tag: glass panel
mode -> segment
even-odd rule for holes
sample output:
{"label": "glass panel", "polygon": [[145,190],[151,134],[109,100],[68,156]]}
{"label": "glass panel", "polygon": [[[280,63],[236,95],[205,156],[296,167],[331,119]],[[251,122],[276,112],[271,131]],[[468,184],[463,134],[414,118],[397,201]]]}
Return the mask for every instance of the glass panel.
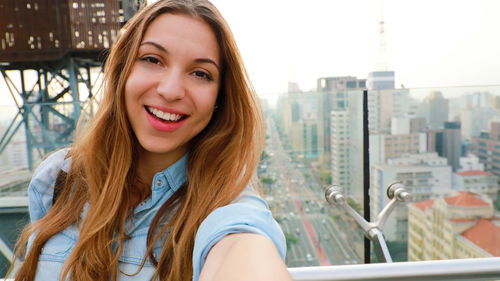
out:
{"label": "glass panel", "polygon": [[[372,222],[376,222],[378,216],[391,200],[387,195],[387,188],[394,183],[400,182],[411,195],[410,202],[397,204],[385,224],[381,226],[392,261],[401,261],[487,257],[496,255],[494,242],[483,237],[499,234],[498,205],[498,179],[500,164],[500,120],[500,86],[487,86],[436,88],[397,88],[378,83],[369,78],[367,83],[380,89],[368,90],[370,178],[369,203]],[[323,91],[289,91],[278,99],[275,110],[267,109],[268,132],[265,152],[258,173],[265,186],[266,197],[286,236],[289,249],[286,263],[291,267],[317,265],[358,263],[363,261],[363,232],[352,217],[341,208],[327,205],[324,198],[324,187],[330,184],[341,186],[351,206],[362,215],[363,204],[362,89],[347,91],[344,99],[339,93],[339,81],[356,78],[319,78],[317,85],[337,85]],[[371,261],[381,261],[375,254],[376,246],[372,245]],[[341,98],[345,107],[338,107]]]}
{"label": "glass panel", "polygon": [[353,219],[342,209],[329,206],[325,200],[325,186],[332,184],[342,186],[346,197],[355,210],[362,214],[363,198],[363,161],[362,108],[363,88],[347,89],[362,82],[352,76],[342,78],[323,78],[318,80],[318,85],[325,85],[316,91],[302,91],[292,88],[277,100],[276,110],[267,109],[267,135],[265,151],[259,169],[259,176],[265,187],[266,198],[287,239],[288,253],[286,261],[288,266],[294,267],[301,266],[343,264],[362,263],[364,258],[364,241],[363,234]]}
{"label": "glass panel", "polygon": [[370,115],[378,122],[370,124],[370,157],[371,169],[370,206],[372,215],[376,215],[389,200],[386,195],[386,187],[395,182],[403,183],[412,196],[409,204],[402,204],[394,210],[383,230],[390,250],[395,260],[400,261],[488,257],[498,255],[498,246],[486,237],[496,237],[500,232],[499,221],[496,215],[499,205],[498,165],[500,142],[500,123],[497,119],[500,115],[500,86],[475,86],[471,87],[455,87],[371,90],[369,94],[374,105],[378,103],[389,105],[383,110],[373,106]]}

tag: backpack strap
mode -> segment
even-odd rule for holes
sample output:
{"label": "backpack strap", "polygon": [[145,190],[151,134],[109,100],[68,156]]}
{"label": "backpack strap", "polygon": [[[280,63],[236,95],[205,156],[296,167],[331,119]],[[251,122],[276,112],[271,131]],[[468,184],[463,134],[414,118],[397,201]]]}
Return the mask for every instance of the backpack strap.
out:
{"label": "backpack strap", "polygon": [[52,201],[52,205],[54,205],[56,201],[63,189],[66,181],[67,175],[67,173],[62,170],[60,170],[56,178],[55,184],[54,187],[54,191]]}

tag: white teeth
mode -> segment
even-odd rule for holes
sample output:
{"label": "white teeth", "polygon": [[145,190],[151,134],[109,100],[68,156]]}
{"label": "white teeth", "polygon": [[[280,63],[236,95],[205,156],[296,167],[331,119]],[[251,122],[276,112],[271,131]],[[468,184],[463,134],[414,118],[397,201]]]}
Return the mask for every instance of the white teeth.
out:
{"label": "white teeth", "polygon": [[172,113],[164,112],[155,108],[149,107],[148,108],[148,109],[152,114],[161,119],[167,121],[177,121],[183,116],[176,114]]}

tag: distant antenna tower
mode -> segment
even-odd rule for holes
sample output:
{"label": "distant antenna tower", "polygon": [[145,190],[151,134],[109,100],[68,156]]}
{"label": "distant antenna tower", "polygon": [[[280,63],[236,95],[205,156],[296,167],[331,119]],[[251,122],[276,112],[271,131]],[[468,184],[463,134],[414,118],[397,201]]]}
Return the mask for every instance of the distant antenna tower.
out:
{"label": "distant antenna tower", "polygon": [[378,55],[377,70],[380,71],[388,71],[389,69],[388,64],[388,60],[386,44],[385,30],[384,26],[383,13],[383,0],[381,0],[381,19],[379,23],[379,40]]}

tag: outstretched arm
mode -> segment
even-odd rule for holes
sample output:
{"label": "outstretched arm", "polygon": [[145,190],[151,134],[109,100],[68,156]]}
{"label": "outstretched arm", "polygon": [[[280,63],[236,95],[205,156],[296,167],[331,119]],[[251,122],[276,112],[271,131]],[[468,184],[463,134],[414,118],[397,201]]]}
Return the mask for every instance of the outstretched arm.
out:
{"label": "outstretched arm", "polygon": [[199,281],[210,281],[214,280],[221,281],[227,280],[234,281],[243,281],[250,280],[254,281],[265,280],[288,281],[292,280],[285,264],[281,258],[275,246],[271,240],[259,234],[247,233],[239,233],[226,236],[213,246],[208,255],[202,269],[200,276]]}

